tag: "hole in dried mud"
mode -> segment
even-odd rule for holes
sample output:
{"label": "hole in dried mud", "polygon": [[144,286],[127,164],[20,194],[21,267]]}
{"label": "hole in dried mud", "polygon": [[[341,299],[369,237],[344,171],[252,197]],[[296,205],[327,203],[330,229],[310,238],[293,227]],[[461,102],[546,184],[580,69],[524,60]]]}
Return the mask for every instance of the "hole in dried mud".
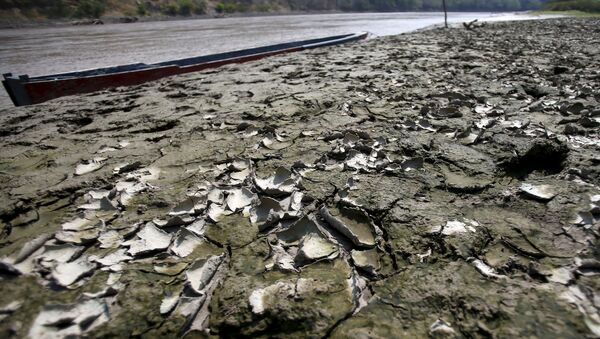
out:
{"label": "hole in dried mud", "polygon": [[537,99],[539,99],[552,93],[546,88],[542,86],[526,84],[523,84],[523,89],[526,94],[531,96]]}
{"label": "hole in dried mud", "polygon": [[519,178],[523,178],[534,172],[540,172],[545,175],[556,174],[561,172],[565,166],[565,162],[569,152],[566,145],[562,144],[547,142],[535,142],[524,155],[516,155],[507,162],[501,165],[508,176]]}
{"label": "hole in dried mud", "polygon": [[146,128],[131,132],[133,133],[150,133],[161,132],[169,130],[174,128],[179,125],[179,121],[175,120],[171,120],[169,121],[163,121],[155,123],[154,126],[153,126]]}
{"label": "hole in dried mud", "polygon": [[11,125],[18,124],[20,123],[28,120],[35,116],[32,114],[27,114],[25,115],[19,116],[11,118],[7,120],[6,125]]}
{"label": "hole in dried mud", "polygon": [[72,124],[77,126],[82,127],[91,124],[93,121],[93,119],[89,117],[75,117],[77,118],[68,119],[67,121]]}

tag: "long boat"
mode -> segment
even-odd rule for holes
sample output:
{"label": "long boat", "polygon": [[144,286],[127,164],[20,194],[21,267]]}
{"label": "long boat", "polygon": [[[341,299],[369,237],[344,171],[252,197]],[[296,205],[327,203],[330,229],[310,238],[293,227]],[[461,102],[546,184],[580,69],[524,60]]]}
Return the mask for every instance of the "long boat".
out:
{"label": "long boat", "polygon": [[165,77],[219,67],[226,64],[241,63],[264,58],[270,56],[327,46],[335,45],[367,38],[367,32],[361,32],[314,39],[284,43],[223,53],[174,60],[152,64],[139,63],[43,76],[29,77],[28,75],[14,76],[10,73],[3,74],[4,78],[2,82],[11,99],[15,106],[22,106],[40,103],[63,96],[93,92],[114,87],[133,86]]}

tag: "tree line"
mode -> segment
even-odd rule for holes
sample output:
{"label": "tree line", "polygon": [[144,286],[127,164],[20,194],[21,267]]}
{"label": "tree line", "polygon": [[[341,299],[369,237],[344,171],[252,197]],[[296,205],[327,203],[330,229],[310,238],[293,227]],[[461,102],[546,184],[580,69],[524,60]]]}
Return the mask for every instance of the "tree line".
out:
{"label": "tree line", "polygon": [[553,1],[548,1],[548,3],[543,7],[548,10],[559,11],[566,11],[573,10],[589,12],[595,12],[600,13],[600,0],[575,0],[571,1],[559,0]]}
{"label": "tree line", "polygon": [[20,10],[26,13],[34,11],[38,14],[44,15],[51,18],[63,18],[67,17],[84,18],[98,18],[106,11],[106,0],[82,0],[78,1],[68,0],[0,0],[0,10]]}
{"label": "tree line", "polygon": [[[370,11],[386,12],[399,11],[440,11],[442,7],[442,0],[121,0],[119,5],[128,5],[133,10],[123,14],[142,16],[160,14],[170,16],[181,16],[205,14],[213,11],[219,13],[246,12],[322,11],[347,11],[351,12]],[[0,0],[0,10],[18,9],[23,11],[32,10],[51,18],[84,17],[96,18],[102,16],[107,10],[111,10],[115,2],[110,0]],[[600,0],[470,0],[447,0],[448,11],[511,11],[528,10],[544,8],[551,10],[567,10],[600,11]]]}
{"label": "tree line", "polygon": [[[393,11],[440,11],[442,8],[442,0],[335,0],[329,1],[307,0],[288,0],[290,9],[303,10],[309,10],[315,7],[321,7],[320,10],[329,9],[337,9],[345,11],[382,11],[386,12]],[[539,9],[544,1],[538,0],[447,0],[448,10],[451,11],[515,11],[522,10]]]}

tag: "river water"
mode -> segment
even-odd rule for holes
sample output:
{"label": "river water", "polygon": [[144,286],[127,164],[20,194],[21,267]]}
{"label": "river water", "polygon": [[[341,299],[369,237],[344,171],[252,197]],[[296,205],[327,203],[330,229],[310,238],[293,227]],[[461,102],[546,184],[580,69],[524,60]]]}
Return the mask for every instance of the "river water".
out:
{"label": "river water", "polygon": [[[348,14],[324,14],[251,17],[144,22],[128,24],[112,24],[93,26],[77,26],[11,29],[0,29],[0,72],[34,76],[138,62],[151,63],[277,43],[353,32],[368,31],[375,37],[403,33],[443,22],[443,13],[352,13]],[[476,19],[490,21],[538,19],[543,17],[519,13],[449,13],[449,22],[464,22]],[[5,92],[0,90],[0,109],[13,106]]]}

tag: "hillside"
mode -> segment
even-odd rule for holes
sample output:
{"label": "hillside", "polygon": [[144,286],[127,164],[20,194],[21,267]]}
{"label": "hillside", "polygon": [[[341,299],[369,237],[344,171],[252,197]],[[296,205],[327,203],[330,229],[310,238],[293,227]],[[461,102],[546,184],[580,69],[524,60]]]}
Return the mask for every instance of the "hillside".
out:
{"label": "hillside", "polygon": [[[268,12],[277,13],[281,12],[314,11],[439,11],[442,7],[442,0],[124,0],[120,1],[112,0],[0,0],[0,13],[2,18],[19,20],[42,19],[89,18],[129,16],[139,17],[207,15],[242,12]],[[543,0],[448,0],[449,11],[510,11],[536,9],[542,7]]]}

